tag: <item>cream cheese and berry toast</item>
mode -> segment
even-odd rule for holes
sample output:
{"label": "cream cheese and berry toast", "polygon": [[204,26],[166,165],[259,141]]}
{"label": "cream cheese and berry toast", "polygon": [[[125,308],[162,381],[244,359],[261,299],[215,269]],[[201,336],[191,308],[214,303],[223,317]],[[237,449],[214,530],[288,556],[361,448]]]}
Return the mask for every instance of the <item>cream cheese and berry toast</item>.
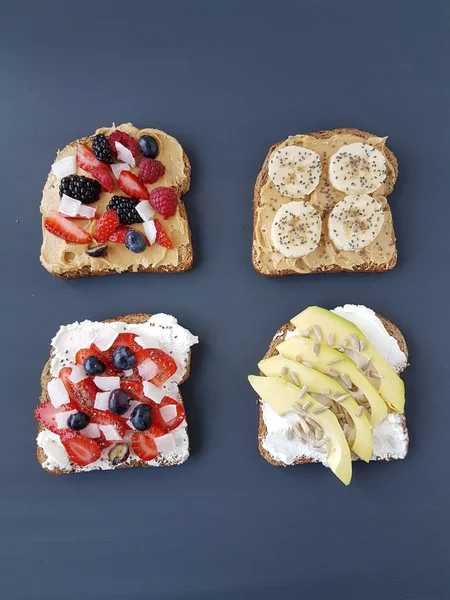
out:
{"label": "cream cheese and berry toast", "polygon": [[344,128],[291,136],[271,147],[256,181],[253,206],[254,218],[252,258],[255,269],[263,275],[272,276],[347,271],[379,272],[391,269],[396,265],[397,253],[392,217],[387,197],[392,191],[398,175],[397,158],[386,145],[386,137],[379,137],[357,129]]}
{"label": "cream cheese and berry toast", "polygon": [[157,129],[138,129],[129,123],[96,130],[94,135],[71,143],[58,153],[44,188],[41,205],[43,240],[40,259],[44,267],[53,275],[70,278],[118,273],[129,271],[164,272],[183,272],[192,268],[193,254],[188,218],[181,198],[190,188],[190,163],[182,147],[175,138]]}
{"label": "cream cheese and berry toast", "polygon": [[51,356],[42,373],[42,394],[34,415],[38,421],[37,456],[44,469],[52,473],[69,473],[141,466],[170,466],[184,463],[189,455],[189,444],[184,406],[178,386],[188,378],[190,371],[191,347],[198,342],[198,338],[179,325],[174,317],[164,314],[133,314],[102,322],[85,321],[62,326],[52,341]]}
{"label": "cream cheese and berry toast", "polygon": [[347,486],[352,476],[352,460],[389,460],[406,458],[409,440],[404,412],[405,397],[403,380],[398,376],[408,365],[406,343],[399,329],[386,319],[365,306],[347,305],[330,311],[317,307],[309,307],[277,331],[263,360],[259,362],[260,376],[249,376],[250,383],[260,398],[260,420],[258,436],[260,453],[270,464],[285,466],[318,461],[328,467]]}

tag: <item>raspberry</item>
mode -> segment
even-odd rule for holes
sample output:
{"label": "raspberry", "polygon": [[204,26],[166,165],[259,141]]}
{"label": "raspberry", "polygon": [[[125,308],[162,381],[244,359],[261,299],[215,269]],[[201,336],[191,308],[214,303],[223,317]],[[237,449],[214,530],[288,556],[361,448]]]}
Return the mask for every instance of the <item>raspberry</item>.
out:
{"label": "raspberry", "polygon": [[160,161],[148,158],[142,158],[139,164],[139,172],[138,176],[142,182],[149,184],[153,184],[161,177],[165,174],[165,167]]}
{"label": "raspberry", "polygon": [[120,223],[118,213],[114,210],[107,210],[98,221],[95,232],[95,238],[100,242],[104,242],[108,241],[109,236],[117,229]]}
{"label": "raspberry", "polygon": [[168,187],[157,187],[150,192],[150,201],[156,211],[162,215],[165,220],[174,215],[176,212],[178,204],[178,199],[175,189]]}
{"label": "raspberry", "polygon": [[136,157],[139,151],[138,145],[136,141],[130,136],[122,131],[116,130],[109,135],[108,139],[112,154],[117,157],[117,152],[115,142],[118,142],[130,150],[133,156]]}

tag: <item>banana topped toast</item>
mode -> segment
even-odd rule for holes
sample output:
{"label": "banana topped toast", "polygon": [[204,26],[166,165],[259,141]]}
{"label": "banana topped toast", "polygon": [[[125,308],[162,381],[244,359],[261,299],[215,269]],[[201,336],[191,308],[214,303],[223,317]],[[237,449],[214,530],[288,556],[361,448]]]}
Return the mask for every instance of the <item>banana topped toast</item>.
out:
{"label": "banana topped toast", "polygon": [[252,257],[255,270],[266,276],[346,271],[385,271],[393,268],[398,260],[391,212],[386,197],[392,192],[398,173],[397,159],[386,145],[386,137],[379,137],[360,130],[346,128],[291,136],[270,149],[256,182],[254,194],[254,224]]}

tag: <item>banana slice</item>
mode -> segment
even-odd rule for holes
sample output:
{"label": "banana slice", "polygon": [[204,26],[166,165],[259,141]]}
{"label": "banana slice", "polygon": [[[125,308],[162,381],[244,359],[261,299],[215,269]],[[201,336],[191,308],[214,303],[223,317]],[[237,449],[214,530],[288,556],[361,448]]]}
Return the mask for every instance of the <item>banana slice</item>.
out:
{"label": "banana slice", "polygon": [[286,257],[295,258],[300,258],[309,254],[315,250],[320,242],[322,222],[320,213],[312,207],[303,201],[292,201],[280,207],[275,216],[271,230],[271,236],[273,244],[276,250]]}
{"label": "banana slice", "polygon": [[322,170],[320,156],[315,152],[305,148],[297,146],[288,146],[277,149],[273,152],[269,160],[268,174],[280,194],[294,198],[303,198],[311,193],[318,186]]}
{"label": "banana slice", "polygon": [[335,247],[340,250],[349,251],[356,251],[362,249],[373,241],[381,231],[384,220],[384,213],[382,205],[376,200],[368,195],[349,195],[337,203],[330,214],[328,221],[328,230],[329,236]]}
{"label": "banana slice", "polygon": [[386,178],[387,174],[386,160],[381,152],[374,147],[363,143],[353,143],[343,147],[331,156],[329,166],[329,180],[332,186],[338,190],[351,194],[363,194],[372,192],[378,189]]}

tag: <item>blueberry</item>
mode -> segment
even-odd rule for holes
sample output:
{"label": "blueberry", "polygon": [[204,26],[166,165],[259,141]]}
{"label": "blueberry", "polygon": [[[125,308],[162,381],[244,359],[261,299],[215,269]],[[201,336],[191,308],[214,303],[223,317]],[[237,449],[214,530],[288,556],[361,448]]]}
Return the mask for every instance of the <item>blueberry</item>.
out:
{"label": "blueberry", "polygon": [[106,244],[101,245],[97,246],[87,249],[86,252],[89,256],[94,257],[100,257],[105,255],[107,251],[108,247]]}
{"label": "blueberry", "polygon": [[131,352],[128,347],[124,346],[119,346],[114,349],[112,360],[114,366],[119,370],[128,370],[133,368],[135,364],[135,356]]}
{"label": "blueberry", "polygon": [[83,364],[85,371],[87,375],[96,376],[100,375],[106,370],[106,365],[94,355],[91,355],[86,358]]}
{"label": "blueberry", "polygon": [[125,237],[125,243],[126,247],[134,253],[142,253],[146,248],[146,242],[145,238],[142,233],[136,230],[132,229],[128,231]]}
{"label": "blueberry", "polygon": [[84,429],[90,422],[90,418],[87,414],[80,412],[69,415],[67,422],[68,427],[72,430],[77,431]]}
{"label": "blueberry", "polygon": [[136,430],[140,431],[144,431],[150,428],[152,422],[151,409],[148,404],[138,404],[134,409],[131,415],[131,421]]}
{"label": "blueberry", "polygon": [[152,136],[148,135],[144,135],[139,138],[138,143],[140,149],[143,155],[150,158],[155,158],[158,156],[159,150],[158,144],[156,140]]}
{"label": "blueberry", "polygon": [[108,407],[111,412],[115,414],[122,415],[128,410],[130,401],[130,397],[128,393],[121,389],[117,389],[112,391],[109,398]]}

